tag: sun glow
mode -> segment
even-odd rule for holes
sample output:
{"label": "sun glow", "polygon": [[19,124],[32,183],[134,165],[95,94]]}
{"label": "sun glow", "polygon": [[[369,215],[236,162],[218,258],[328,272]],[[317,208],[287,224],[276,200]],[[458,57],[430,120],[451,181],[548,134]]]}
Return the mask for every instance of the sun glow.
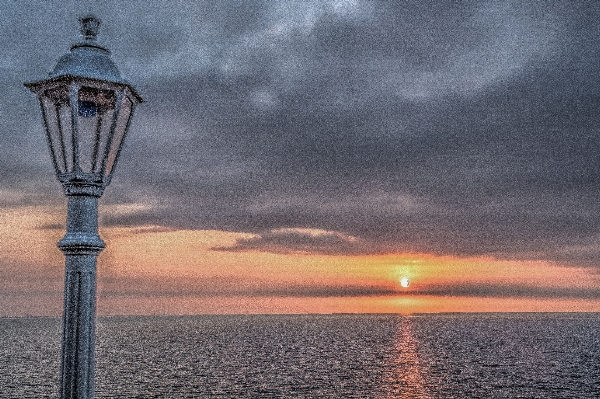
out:
{"label": "sun glow", "polygon": [[409,287],[410,283],[410,280],[406,277],[402,277],[400,281],[400,285],[404,288],[405,288]]}

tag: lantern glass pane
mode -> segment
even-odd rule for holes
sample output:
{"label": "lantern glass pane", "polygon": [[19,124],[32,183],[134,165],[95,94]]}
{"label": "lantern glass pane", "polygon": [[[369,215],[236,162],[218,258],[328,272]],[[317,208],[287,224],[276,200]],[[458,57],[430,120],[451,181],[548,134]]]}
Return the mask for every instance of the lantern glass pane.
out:
{"label": "lantern glass pane", "polygon": [[106,145],[114,113],[116,98],[114,91],[88,87],[81,87],[78,93],[77,113],[79,169],[85,173],[98,173],[101,169],[102,157],[105,152]]}
{"label": "lantern glass pane", "polygon": [[100,119],[100,123],[98,132],[97,137],[97,147],[94,153],[93,166],[92,173],[101,173],[104,160],[105,160],[105,155],[107,151],[107,147],[110,136],[111,127],[113,122],[115,111],[114,109],[110,109],[105,111]]}
{"label": "lantern glass pane", "polygon": [[105,175],[110,176],[116,163],[125,134],[127,130],[128,124],[132,113],[133,105],[132,101],[126,96],[124,96],[118,113],[112,140],[111,139],[105,171]]}
{"label": "lantern glass pane", "polygon": [[41,99],[47,136],[51,154],[53,158],[53,161],[58,173],[65,173],[67,170],[65,151],[65,144],[60,129],[58,112],[56,104],[48,97],[44,96]]}
{"label": "lantern glass pane", "polygon": [[73,172],[74,161],[73,156],[74,152],[73,147],[73,130],[71,112],[69,104],[68,88],[61,86],[46,90],[41,98],[42,104],[44,108],[44,114],[46,125],[46,131],[51,148],[51,152],[54,156],[58,174],[59,173]]}
{"label": "lantern glass pane", "polygon": [[59,129],[61,133],[62,142],[64,143],[65,158],[66,166],[66,172],[73,172],[74,168],[74,150],[75,152],[73,141],[73,125],[71,109],[68,103],[64,104],[61,103],[57,108],[57,112],[59,117]]}

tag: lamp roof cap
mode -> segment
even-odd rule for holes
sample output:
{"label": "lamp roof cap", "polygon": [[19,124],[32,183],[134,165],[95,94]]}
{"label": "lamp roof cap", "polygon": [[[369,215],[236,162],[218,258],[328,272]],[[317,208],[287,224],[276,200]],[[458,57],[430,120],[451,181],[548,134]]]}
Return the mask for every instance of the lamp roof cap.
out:
{"label": "lamp roof cap", "polygon": [[34,82],[25,83],[25,86],[36,93],[45,87],[49,82],[78,79],[86,79],[110,83],[125,86],[129,89],[138,103],[144,101],[132,85],[127,80],[123,79],[114,61],[111,59],[109,50],[97,44],[96,39],[101,21],[92,15],[87,15],[79,19],[81,25],[80,30],[84,40],[70,47],[70,52],[61,57],[54,68],[49,74],[48,78]]}
{"label": "lamp roof cap", "polygon": [[80,30],[84,40],[70,47],[70,52],[61,57],[54,68],[49,74],[50,79],[66,75],[107,81],[120,84],[125,84],[131,87],[131,84],[122,78],[117,66],[110,56],[110,51],[106,48],[97,44],[96,39],[101,22],[100,20],[92,15],[87,15],[79,19],[81,25]]}

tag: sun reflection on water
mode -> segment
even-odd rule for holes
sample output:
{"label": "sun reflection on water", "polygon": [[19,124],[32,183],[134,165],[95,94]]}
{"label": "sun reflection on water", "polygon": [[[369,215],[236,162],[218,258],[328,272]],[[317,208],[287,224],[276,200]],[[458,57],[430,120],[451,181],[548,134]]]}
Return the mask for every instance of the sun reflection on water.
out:
{"label": "sun reflection on water", "polygon": [[428,391],[426,382],[427,376],[427,372],[425,364],[419,351],[419,342],[413,332],[411,316],[401,318],[398,329],[395,344],[393,350],[393,356],[390,360],[391,364],[389,379],[390,393],[384,398],[389,399],[393,398],[412,399],[430,399],[431,397]]}

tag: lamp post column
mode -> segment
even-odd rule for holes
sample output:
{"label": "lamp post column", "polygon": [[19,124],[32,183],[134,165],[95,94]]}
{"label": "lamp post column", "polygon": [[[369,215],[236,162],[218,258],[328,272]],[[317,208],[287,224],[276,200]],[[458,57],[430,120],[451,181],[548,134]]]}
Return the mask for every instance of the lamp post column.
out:
{"label": "lamp post column", "polygon": [[88,185],[65,184],[65,192],[68,197],[67,231],[63,239],[59,241],[58,246],[66,257],[62,349],[60,399],[94,399],[94,373],[96,282],[96,258],[105,246],[98,234],[98,199],[101,194],[101,188]]}
{"label": "lamp post column", "polygon": [[70,52],[62,56],[46,79],[24,84],[39,98],[48,143],[57,178],[62,184],[68,200],[67,233],[59,242],[58,246],[66,256],[60,395],[60,399],[94,399],[94,367],[96,295],[96,261],[105,244],[98,234],[98,200],[111,180],[135,106],[144,101],[132,85],[122,78],[116,65],[110,57],[110,51],[95,42],[101,20],[89,15],[80,18],[83,41],[72,46]]}

